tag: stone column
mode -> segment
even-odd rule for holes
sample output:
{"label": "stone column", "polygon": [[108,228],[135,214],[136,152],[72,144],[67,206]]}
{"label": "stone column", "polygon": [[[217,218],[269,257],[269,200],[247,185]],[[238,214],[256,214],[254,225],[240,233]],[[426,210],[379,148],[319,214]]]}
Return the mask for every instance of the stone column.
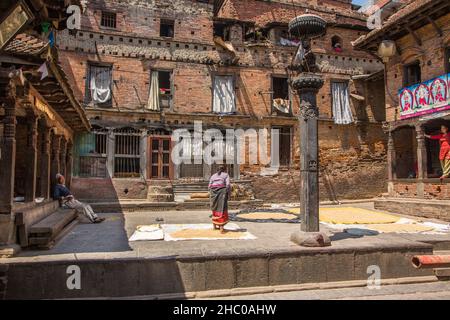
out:
{"label": "stone column", "polygon": [[27,118],[27,130],[26,163],[26,173],[25,196],[25,202],[34,202],[36,194],[36,188],[37,166],[37,149],[38,127],[37,123],[38,119],[34,114],[30,114]]}
{"label": "stone column", "polygon": [[304,77],[298,78],[294,85],[301,99],[300,106],[299,124],[300,142],[300,212],[302,219],[301,230],[307,232],[319,232],[319,189],[318,187],[319,181],[318,136],[318,110],[316,102],[316,97],[318,90],[323,86],[323,80],[318,76]]}
{"label": "stone column", "polygon": [[61,167],[60,166],[60,150],[61,140],[62,136],[60,135],[53,134],[52,137],[52,145],[51,162],[50,179],[51,191],[51,195],[56,182],[56,174],[61,172],[60,171]]}
{"label": "stone column", "polygon": [[73,144],[72,142],[68,142],[66,146],[66,184],[70,189],[72,176],[73,164]]}
{"label": "stone column", "polygon": [[[15,167],[16,151],[16,115],[15,100],[10,99],[3,104],[5,112],[4,121],[3,119],[4,129],[3,141],[1,146],[0,163],[0,214],[10,214],[11,212],[14,194]],[[0,236],[0,241],[1,243],[4,237]]]}
{"label": "stone column", "polygon": [[51,155],[51,129],[44,124],[42,124],[40,129],[42,142],[41,145],[41,153],[40,178],[41,176],[40,185],[41,197],[48,199],[51,197],[50,190],[51,183],[50,182]]}

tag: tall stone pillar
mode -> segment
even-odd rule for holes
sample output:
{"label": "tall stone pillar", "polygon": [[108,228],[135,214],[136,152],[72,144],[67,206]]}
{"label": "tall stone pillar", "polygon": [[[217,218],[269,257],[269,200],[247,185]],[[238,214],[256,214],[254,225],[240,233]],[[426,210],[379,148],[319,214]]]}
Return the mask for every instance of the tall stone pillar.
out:
{"label": "tall stone pillar", "polygon": [[26,151],[26,173],[25,196],[25,202],[34,202],[36,194],[36,188],[37,166],[37,149],[38,127],[37,123],[38,119],[34,114],[27,115],[27,142]]}
{"label": "tall stone pillar", "polygon": [[50,190],[51,183],[50,182],[51,155],[51,128],[47,127],[44,123],[40,125],[41,141],[41,151],[40,149],[41,154],[40,175],[41,179],[40,180],[40,195],[46,199],[48,199],[51,197]]}
{"label": "tall stone pillar", "polygon": [[52,137],[52,145],[51,162],[50,179],[51,191],[51,195],[56,182],[56,174],[61,172],[60,171],[61,167],[60,166],[60,150],[61,140],[62,136],[60,135],[53,134]]}
{"label": "tall stone pillar", "polygon": [[[14,194],[15,167],[16,153],[16,116],[15,99],[8,99],[3,105],[5,112],[3,123],[4,125],[4,131],[0,157],[0,214],[10,214],[11,212]],[[0,234],[0,239],[2,238]]]}
{"label": "tall stone pillar", "polygon": [[297,17],[289,22],[289,32],[301,39],[297,53],[291,67],[297,74],[291,78],[290,83],[299,96],[300,100],[299,126],[300,138],[300,212],[301,225],[300,230],[291,235],[291,240],[299,245],[319,247],[332,245],[328,235],[319,231],[319,172],[318,141],[318,111],[316,95],[325,82],[320,75],[320,70],[316,63],[315,56],[311,49],[311,38],[323,35],[326,31],[327,22],[317,15],[304,14]]}
{"label": "tall stone pillar", "polygon": [[296,79],[299,81],[294,83],[294,87],[300,97],[299,131],[300,135],[300,214],[302,219],[301,230],[307,232],[319,232],[319,178],[318,139],[318,111],[316,103],[316,96],[323,83],[321,78],[317,77],[315,78],[308,78],[305,83],[302,79]]}

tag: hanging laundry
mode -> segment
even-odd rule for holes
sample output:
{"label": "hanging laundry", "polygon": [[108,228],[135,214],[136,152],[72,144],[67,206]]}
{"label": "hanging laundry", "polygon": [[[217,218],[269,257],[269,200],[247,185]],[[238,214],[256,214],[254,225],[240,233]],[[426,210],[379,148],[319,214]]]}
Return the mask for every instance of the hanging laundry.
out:
{"label": "hanging laundry", "polygon": [[49,31],[49,29],[51,25],[49,22],[45,22],[41,23],[41,25],[43,34],[47,34]]}
{"label": "hanging laundry", "polygon": [[55,32],[51,31],[48,38],[49,40],[50,45],[52,48],[55,44],[55,38],[54,33]]}
{"label": "hanging laundry", "polygon": [[41,74],[41,76],[40,80],[42,80],[47,77],[49,73],[48,74],[48,70],[46,62],[45,62],[39,67],[38,72],[42,73]]}

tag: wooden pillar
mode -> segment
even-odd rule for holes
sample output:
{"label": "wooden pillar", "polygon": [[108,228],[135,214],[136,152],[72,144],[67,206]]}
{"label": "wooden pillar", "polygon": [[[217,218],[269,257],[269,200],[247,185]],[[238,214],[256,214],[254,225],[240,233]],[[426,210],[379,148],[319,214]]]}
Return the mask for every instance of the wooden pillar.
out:
{"label": "wooden pillar", "polygon": [[37,164],[37,140],[38,136],[37,125],[38,118],[33,114],[27,115],[27,142],[26,151],[26,172],[25,176],[26,181],[25,186],[25,202],[34,202],[36,191]]}
{"label": "wooden pillar", "polygon": [[396,155],[394,142],[393,133],[392,131],[389,131],[388,142],[387,158],[388,166],[388,180],[391,181],[396,179]]}
{"label": "wooden pillar", "polygon": [[422,126],[418,125],[414,128],[416,129],[417,149],[417,159],[418,169],[417,178],[422,180],[427,178],[427,154],[425,138],[425,133]]}
{"label": "wooden pillar", "polygon": [[69,141],[66,146],[66,184],[70,189],[72,176],[73,164],[73,143]]}
{"label": "wooden pillar", "polygon": [[62,136],[60,135],[53,134],[52,137],[52,144],[51,163],[50,178],[51,192],[52,194],[53,189],[56,184],[56,174],[61,172],[60,171],[61,167],[60,166],[60,148],[61,140]]}
{"label": "wooden pillar", "polygon": [[46,198],[44,199],[48,199],[51,197],[50,190],[51,183],[50,180],[51,154],[51,128],[47,127],[45,124],[41,124],[40,128],[41,136],[41,153],[40,178],[41,176],[40,185],[40,196]]}
{"label": "wooden pillar", "polygon": [[147,179],[147,149],[148,139],[147,130],[142,130],[140,138],[140,169],[143,179]]}
{"label": "wooden pillar", "polygon": [[66,165],[67,147],[67,141],[65,137],[63,136],[61,137],[60,146],[60,171],[59,173],[63,175],[66,179],[67,172],[66,171]]}
{"label": "wooden pillar", "polygon": [[107,156],[107,169],[109,177],[112,178],[114,177],[114,164],[115,144],[115,137],[113,129],[109,129],[107,136],[106,150]]}
{"label": "wooden pillar", "polygon": [[13,204],[14,190],[16,150],[16,116],[15,99],[8,99],[3,105],[5,112],[3,123],[4,125],[4,132],[3,141],[1,146],[0,163],[0,214],[7,214],[11,213],[12,205]]}

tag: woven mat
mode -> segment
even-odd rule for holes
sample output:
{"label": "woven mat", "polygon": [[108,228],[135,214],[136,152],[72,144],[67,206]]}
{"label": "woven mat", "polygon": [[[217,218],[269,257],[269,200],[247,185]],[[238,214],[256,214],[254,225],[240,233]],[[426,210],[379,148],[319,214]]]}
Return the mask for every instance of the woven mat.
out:
{"label": "woven mat", "polygon": [[[372,210],[365,209],[361,208],[351,207],[327,207],[325,208],[320,208],[319,213],[320,221],[323,222],[335,224],[380,224],[393,223],[397,222],[400,218],[392,215]],[[299,213],[299,207],[294,209],[287,210],[292,213]]]}

